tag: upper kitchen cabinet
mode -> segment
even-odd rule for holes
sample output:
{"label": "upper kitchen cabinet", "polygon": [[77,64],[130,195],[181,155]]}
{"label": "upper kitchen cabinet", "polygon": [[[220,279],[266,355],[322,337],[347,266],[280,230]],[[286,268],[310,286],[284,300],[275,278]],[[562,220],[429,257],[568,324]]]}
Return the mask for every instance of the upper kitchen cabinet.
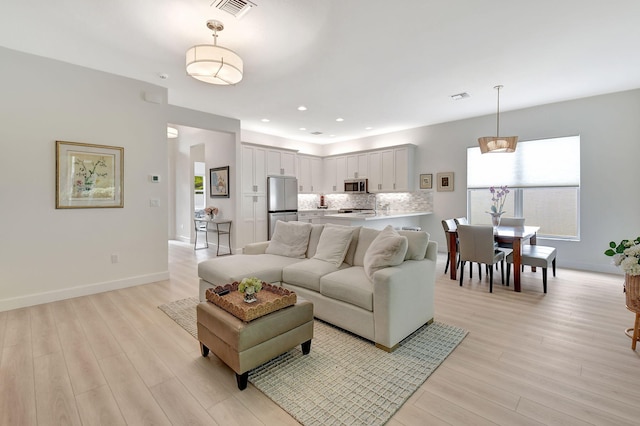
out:
{"label": "upper kitchen cabinet", "polygon": [[266,185],[267,167],[266,169],[267,151],[264,147],[246,144],[242,144],[241,153],[241,186],[243,194],[266,194]]}
{"label": "upper kitchen cabinet", "polygon": [[364,178],[368,178],[369,168],[369,159],[367,153],[358,153],[356,154],[350,154],[346,156],[346,165],[347,173],[344,179]]}
{"label": "upper kitchen cabinet", "polygon": [[267,175],[273,175],[296,176],[296,151],[282,150],[276,150],[270,149],[267,153]]}
{"label": "upper kitchen cabinet", "polygon": [[297,155],[298,167],[298,177],[299,193],[318,193],[323,191],[323,165],[321,157],[302,155]]}
{"label": "upper kitchen cabinet", "polygon": [[414,169],[413,165],[415,156],[415,145],[405,145],[374,151],[368,152],[369,174],[369,192],[411,191],[413,187],[413,179]]}
{"label": "upper kitchen cabinet", "polygon": [[342,187],[337,185],[337,157],[328,157],[323,159],[324,183],[323,187],[323,191],[328,193],[342,191]]}

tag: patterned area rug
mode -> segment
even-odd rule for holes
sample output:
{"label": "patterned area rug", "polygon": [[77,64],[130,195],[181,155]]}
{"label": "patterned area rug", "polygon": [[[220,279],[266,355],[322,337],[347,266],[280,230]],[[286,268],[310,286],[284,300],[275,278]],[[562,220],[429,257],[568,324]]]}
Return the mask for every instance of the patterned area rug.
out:
{"label": "patterned area rug", "polygon": [[[316,319],[310,355],[303,356],[299,346],[250,372],[249,381],[303,425],[381,425],[387,422],[392,416],[459,344],[467,334],[466,330],[436,322],[422,327],[404,340],[393,353],[388,353],[375,347],[371,342]],[[196,338],[196,297],[158,306],[170,317]]]}

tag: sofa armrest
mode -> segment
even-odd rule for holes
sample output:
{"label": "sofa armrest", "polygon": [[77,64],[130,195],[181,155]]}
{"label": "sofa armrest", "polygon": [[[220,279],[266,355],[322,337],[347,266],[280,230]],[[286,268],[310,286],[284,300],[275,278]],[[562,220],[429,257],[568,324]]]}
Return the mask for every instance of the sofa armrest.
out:
{"label": "sofa armrest", "polygon": [[433,319],[435,310],[434,300],[435,294],[435,275],[436,267],[437,243],[432,240],[427,249],[427,257],[422,260],[407,260],[398,266],[381,269],[373,274],[374,299],[375,342],[391,349],[410,333]]}
{"label": "sofa armrest", "polygon": [[262,241],[264,242],[259,242],[247,244],[243,249],[243,254],[264,254],[269,244],[269,241]]}

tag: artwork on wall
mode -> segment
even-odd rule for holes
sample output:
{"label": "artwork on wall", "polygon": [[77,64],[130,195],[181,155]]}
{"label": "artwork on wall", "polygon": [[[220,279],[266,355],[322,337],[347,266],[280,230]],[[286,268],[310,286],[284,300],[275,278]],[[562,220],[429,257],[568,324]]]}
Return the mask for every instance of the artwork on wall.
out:
{"label": "artwork on wall", "polygon": [[441,192],[444,191],[454,191],[454,172],[444,172],[442,173],[438,173],[437,176],[438,181],[437,184],[437,190]]}
{"label": "artwork on wall", "polygon": [[120,147],[61,141],[56,141],[56,209],[75,208],[122,208],[124,204],[123,192],[124,160],[124,148]]}
{"label": "artwork on wall", "polygon": [[420,174],[420,189],[432,189],[432,174]]}
{"label": "artwork on wall", "polygon": [[226,167],[212,168],[210,170],[210,197],[223,197],[230,198],[229,185],[229,166],[224,166]]}

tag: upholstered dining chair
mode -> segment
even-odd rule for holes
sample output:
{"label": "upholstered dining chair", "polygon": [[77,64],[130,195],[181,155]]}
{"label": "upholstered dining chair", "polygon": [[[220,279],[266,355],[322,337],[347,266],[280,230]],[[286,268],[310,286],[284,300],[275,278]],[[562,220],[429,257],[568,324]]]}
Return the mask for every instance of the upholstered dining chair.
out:
{"label": "upholstered dining chair", "polygon": [[[489,225],[466,225],[460,224],[457,228],[460,252],[460,286],[463,286],[464,269],[467,261],[488,265],[488,269],[490,288],[489,288],[492,293],[493,285],[493,265],[501,262],[501,275],[503,285],[504,283],[504,258],[514,250],[509,249],[495,248],[494,241],[493,227]],[[479,267],[479,272],[481,271],[481,267]],[[482,278],[480,273],[480,279]]]}
{"label": "upholstered dining chair", "polygon": [[[501,219],[500,226],[509,226],[519,228],[523,228],[525,223],[525,218],[506,218],[506,217]],[[502,248],[513,248],[513,244],[509,242],[509,243],[502,242],[497,245]]]}
{"label": "upholstered dining chair", "polygon": [[[552,267],[553,276],[556,277],[556,263],[557,249],[553,247],[537,245],[523,245],[521,252],[521,264],[524,269],[525,264],[532,267],[542,267],[543,290],[547,294],[547,268]],[[507,264],[507,285],[509,285],[511,263],[513,263],[513,253],[509,253],[506,258]]]}
{"label": "upholstered dining chair", "polygon": [[468,225],[469,223],[466,217],[458,217],[460,218],[455,218],[454,221],[456,225],[465,224],[463,225]]}
{"label": "upholstered dining chair", "polygon": [[[446,274],[448,270],[450,262],[450,256],[451,252],[449,231],[455,231],[457,227],[454,219],[445,219],[441,221],[445,235],[445,239],[447,244],[447,257],[445,269],[444,273]],[[459,265],[459,253],[458,249],[457,238],[456,239],[456,244],[457,259],[456,269]]]}

